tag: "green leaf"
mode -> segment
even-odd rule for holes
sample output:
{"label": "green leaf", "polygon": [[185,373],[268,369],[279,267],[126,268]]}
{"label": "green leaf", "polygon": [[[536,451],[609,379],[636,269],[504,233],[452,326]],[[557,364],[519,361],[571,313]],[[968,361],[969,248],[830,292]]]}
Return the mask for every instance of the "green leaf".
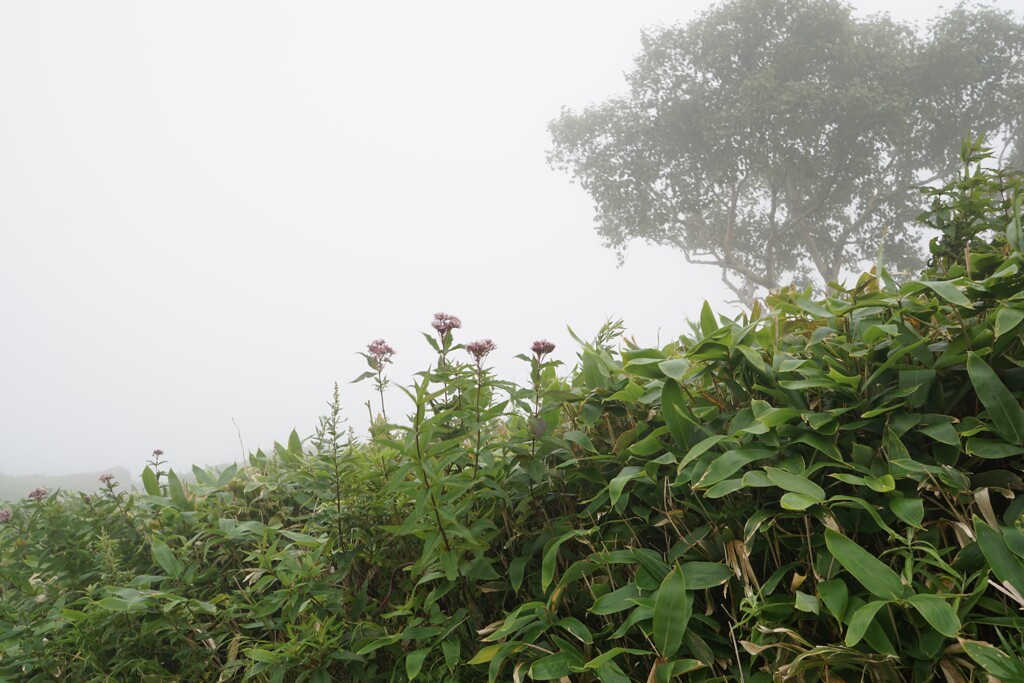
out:
{"label": "green leaf", "polygon": [[603,615],[614,614],[635,607],[637,603],[635,599],[639,597],[639,589],[635,583],[629,583],[616,590],[601,596],[595,600],[590,610],[593,614]]}
{"label": "green leaf", "polygon": [[154,540],[151,545],[151,549],[154,559],[169,576],[176,579],[181,577],[183,569],[183,565],[176,557],[172,550],[164,543],[158,540]]}
{"label": "green leaf", "polygon": [[843,581],[839,579],[834,579],[820,582],[817,586],[818,595],[829,611],[837,620],[843,621],[846,611],[849,599],[848,589]]}
{"label": "green leaf", "polygon": [[591,453],[598,453],[591,440],[587,435],[580,431],[571,431],[565,433],[562,437],[566,440],[575,443]]}
{"label": "green leaf", "polygon": [[747,464],[774,456],[776,451],[764,448],[748,447],[743,447],[728,451],[716,457],[697,483],[696,487],[708,487],[731,476]]}
{"label": "green leaf", "polygon": [[470,665],[482,664],[490,662],[498,652],[501,649],[507,644],[505,643],[500,643],[498,644],[485,646],[476,653],[467,663]]}
{"label": "green leaf", "polygon": [[243,648],[243,654],[250,659],[260,662],[267,663],[277,663],[282,660],[282,656],[279,654],[256,648]]}
{"label": "green leaf", "polygon": [[684,576],[686,588],[691,591],[708,589],[721,585],[735,575],[725,564],[706,562],[688,562],[681,565],[682,572]]}
{"label": "green leaf", "polygon": [[1024,563],[1010,549],[1005,542],[1002,534],[993,529],[975,515],[973,521],[977,539],[979,546],[993,573],[1001,581],[1007,582],[1024,596]]}
{"label": "green leaf", "polygon": [[302,440],[294,429],[289,436],[288,445],[288,451],[295,455],[299,456],[303,455]]}
{"label": "green leaf", "polygon": [[149,495],[156,496],[160,496],[161,492],[156,475],[148,465],[142,472],[142,480],[145,490]]}
{"label": "green leaf", "polygon": [[816,499],[800,493],[788,492],[780,498],[780,505],[783,509],[795,511],[800,511],[805,510],[814,505],[822,502],[821,499]]}
{"label": "green leaf", "polygon": [[628,466],[623,468],[621,472],[609,482],[608,488],[610,499],[610,504],[613,508],[618,501],[626,484],[634,479],[644,476],[642,467],[636,466]]}
{"label": "green leaf", "polygon": [[973,437],[968,439],[966,446],[966,451],[970,454],[976,457],[986,459],[1002,459],[1017,456],[1024,452],[1024,447],[1018,446],[1001,441],[992,440]]}
{"label": "green leaf", "polygon": [[808,479],[804,476],[796,475],[782,469],[771,467],[764,468],[769,480],[777,486],[787,491],[801,494],[817,501],[821,501],[825,499],[826,495],[825,491],[818,485]]}
{"label": "green leaf", "polygon": [[915,496],[906,497],[901,495],[895,495],[889,499],[889,506],[893,513],[900,519],[909,525],[919,529],[923,528],[922,524],[924,517],[924,508],[923,501],[919,498]]}
{"label": "green leaf", "polygon": [[715,318],[715,316],[707,300],[705,300],[702,307],[700,317],[700,325],[701,331],[705,337],[718,330],[719,326]]}
{"label": "green leaf", "polygon": [[179,479],[173,470],[170,470],[167,475],[168,487],[169,494],[172,501],[180,510],[188,510],[192,508],[189,500]]}
{"label": "green leaf", "polygon": [[997,312],[994,327],[994,332],[997,339],[1004,334],[1017,328],[1024,319],[1024,310],[1017,308],[1013,308],[1006,306],[1000,306]]}
{"label": "green leaf", "polygon": [[682,569],[677,565],[664,579],[657,593],[655,601],[652,636],[656,648],[662,657],[670,658],[675,655],[681,645],[683,636],[690,618],[690,603],[688,599],[686,581]]}
{"label": "green leaf", "polygon": [[677,444],[682,448],[689,448],[687,433],[688,429],[693,423],[688,417],[688,409],[679,383],[671,379],[664,382],[661,399],[662,411],[663,418]]}
{"label": "green leaf", "polygon": [[670,378],[678,382],[682,382],[690,366],[690,362],[686,359],[682,358],[675,358],[662,361],[658,364],[659,369],[663,372],[665,376]]}
{"label": "green leaf", "polygon": [[1004,682],[1020,680],[1022,671],[1018,660],[1012,658],[999,649],[986,642],[965,639],[961,638],[959,641],[965,652],[989,674]]}
{"label": "green leaf", "polygon": [[967,364],[968,373],[979,398],[985,407],[996,431],[1003,439],[1015,445],[1024,445],[1024,411],[1017,400],[1010,392],[987,363],[973,352],[969,352]]}
{"label": "green leaf", "polygon": [[591,533],[587,530],[573,530],[553,539],[546,544],[542,561],[542,572],[541,576],[542,590],[546,590],[553,580],[556,567],[559,547],[568,539]]}
{"label": "green leaf", "polygon": [[819,614],[820,610],[820,600],[816,596],[812,596],[801,591],[797,590],[795,593],[795,608],[801,611],[815,614]]}
{"label": "green leaf", "polygon": [[556,680],[569,675],[572,671],[570,667],[575,663],[575,658],[569,653],[563,652],[559,652],[554,654],[543,657],[535,661],[531,666],[529,672],[530,677],[534,680]]}
{"label": "green leaf", "polygon": [[583,643],[589,644],[593,643],[593,637],[589,628],[581,621],[573,617],[566,617],[557,621],[555,625],[567,631]]}
{"label": "green leaf", "polygon": [[942,280],[938,281],[920,281],[909,283],[902,288],[902,294],[912,293],[926,287],[932,290],[941,297],[951,303],[965,307],[971,307],[972,303],[960,290],[954,282],[950,280]]}
{"label": "green leaf", "polygon": [[903,595],[904,589],[899,577],[894,571],[856,543],[845,536],[830,529],[825,529],[826,546],[840,564],[874,596],[888,600],[897,600]]}
{"label": "green leaf", "polygon": [[405,661],[407,677],[409,681],[413,681],[419,674],[422,668],[425,658],[430,653],[430,648],[423,648],[413,651],[406,655]]}
{"label": "green leaf", "polygon": [[865,633],[869,628],[877,613],[881,608],[889,603],[885,600],[878,600],[866,604],[859,608],[852,616],[845,639],[845,643],[847,647],[853,647],[863,638]]}
{"label": "green leaf", "polygon": [[941,596],[929,594],[917,594],[907,599],[907,603],[914,607],[934,629],[944,636],[951,638],[957,637],[961,626],[959,618],[951,606]]}

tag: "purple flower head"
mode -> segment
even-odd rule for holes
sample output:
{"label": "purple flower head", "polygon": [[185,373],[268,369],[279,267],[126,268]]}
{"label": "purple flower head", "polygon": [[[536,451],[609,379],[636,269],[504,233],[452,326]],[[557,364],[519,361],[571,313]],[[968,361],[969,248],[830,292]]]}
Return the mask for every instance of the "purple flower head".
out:
{"label": "purple flower head", "polygon": [[374,358],[379,365],[383,365],[392,362],[391,358],[395,353],[394,349],[383,339],[376,339],[367,346],[370,355]]}
{"label": "purple flower head", "polygon": [[162,456],[164,454],[163,450],[159,449],[155,449],[152,454],[153,456],[158,457]]}
{"label": "purple flower head", "polygon": [[443,337],[447,333],[454,329],[461,328],[462,324],[460,318],[441,312],[443,313],[435,313],[433,322],[431,323],[433,328]]}
{"label": "purple flower head", "polygon": [[555,348],[555,344],[544,339],[535,341],[530,348],[540,359],[545,355],[550,354]]}
{"label": "purple flower head", "polygon": [[0,523],[5,523],[9,521],[12,517],[12,513],[10,509],[4,509],[0,511]]}
{"label": "purple flower head", "polygon": [[486,356],[497,348],[496,344],[490,339],[483,339],[468,344],[465,348],[473,357],[478,367],[481,365]]}
{"label": "purple flower head", "polygon": [[31,500],[39,501],[46,497],[49,492],[45,487],[37,487],[31,491],[27,494],[27,498]]}
{"label": "purple flower head", "polygon": [[103,473],[97,479],[105,485],[110,486],[113,481],[115,477],[112,473]]}

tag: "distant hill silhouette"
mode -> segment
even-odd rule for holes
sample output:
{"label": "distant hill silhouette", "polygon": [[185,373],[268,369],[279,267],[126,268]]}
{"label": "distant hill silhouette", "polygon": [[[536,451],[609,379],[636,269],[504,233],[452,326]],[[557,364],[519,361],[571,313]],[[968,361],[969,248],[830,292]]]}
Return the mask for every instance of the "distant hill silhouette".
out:
{"label": "distant hill silhouette", "polygon": [[65,491],[95,492],[102,488],[99,476],[105,473],[113,474],[120,487],[131,489],[133,480],[129,471],[121,466],[97,471],[64,475],[27,475],[13,476],[0,473],[0,501],[17,501],[23,499],[29,492],[37,487],[44,487],[52,491],[58,488]]}

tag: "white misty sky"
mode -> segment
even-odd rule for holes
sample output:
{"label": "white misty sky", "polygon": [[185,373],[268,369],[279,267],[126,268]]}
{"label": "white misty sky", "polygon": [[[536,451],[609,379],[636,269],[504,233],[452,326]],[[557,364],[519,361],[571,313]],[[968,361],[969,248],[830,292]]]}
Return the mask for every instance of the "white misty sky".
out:
{"label": "white misty sky", "polygon": [[[366,366],[356,353],[380,336],[397,348],[392,380],[402,384],[433,360],[421,335],[438,310],[461,316],[460,342],[489,337],[499,345],[491,360],[504,375],[524,377],[512,357],[543,336],[559,344],[554,356],[572,366],[576,353],[565,326],[589,338],[608,317],[621,317],[639,342],[652,345],[681,333],[706,298],[720,311],[729,312],[717,270],[687,266],[680,253],[634,244],[622,269],[596,236],[590,199],[569,177],[547,168],[547,124],[563,106],[578,108],[621,92],[644,26],[686,22],[710,2],[519,2],[270,3],[248,2],[6,2],[0,8],[0,472],[55,474],[123,466],[138,474],[153,448],[161,448],[174,468],[228,462],[241,457],[236,421],[247,451],[285,440],[292,429],[310,435],[337,380],[350,424],[363,431],[368,398],[380,409],[369,384],[348,385]],[[923,18],[939,10],[930,2],[855,2],[862,13],[890,10],[900,19]],[[386,395],[391,417],[406,413],[408,401],[395,386]]]}

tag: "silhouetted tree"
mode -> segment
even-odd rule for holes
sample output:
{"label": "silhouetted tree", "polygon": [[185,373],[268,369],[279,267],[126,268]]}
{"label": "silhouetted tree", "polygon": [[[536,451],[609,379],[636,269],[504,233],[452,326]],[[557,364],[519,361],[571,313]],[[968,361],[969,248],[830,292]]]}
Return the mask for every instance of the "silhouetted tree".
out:
{"label": "silhouetted tree", "polygon": [[992,141],[1011,134],[1024,115],[1024,27],[1010,13],[961,5],[933,20],[921,31],[883,16],[856,19],[849,5],[832,0],[730,0],[711,9],[686,26],[651,30],[642,34],[642,48],[628,77],[630,93],[578,112],[566,110],[549,125],[554,144],[548,159],[555,168],[570,171],[595,200],[597,227],[606,244],[621,251],[632,237],[680,249],[690,262],[720,267],[724,281],[747,304],[761,288],[837,280],[842,269],[874,255],[885,228],[887,261],[905,269],[920,265],[919,237],[909,226],[922,204],[914,187],[949,175],[957,166],[961,139],[982,134]]}

